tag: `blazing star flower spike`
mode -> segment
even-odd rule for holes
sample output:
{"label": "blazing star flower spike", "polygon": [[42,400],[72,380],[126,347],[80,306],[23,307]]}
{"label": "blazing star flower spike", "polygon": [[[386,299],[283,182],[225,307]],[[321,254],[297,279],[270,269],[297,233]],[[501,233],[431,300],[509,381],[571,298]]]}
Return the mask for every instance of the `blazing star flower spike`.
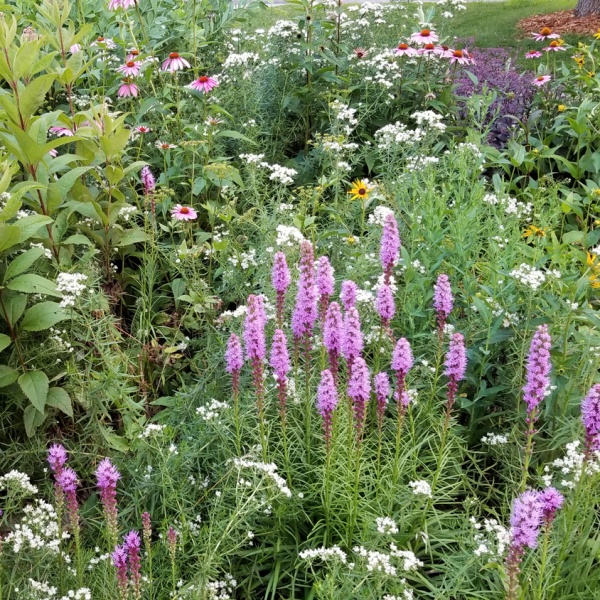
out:
{"label": "blazing star flower spike", "polygon": [[523,389],[524,394],[523,398],[528,408],[530,414],[539,404],[549,392],[550,380],[549,376],[551,369],[550,353],[551,345],[551,338],[549,334],[547,325],[540,325],[536,331],[531,342],[530,348],[527,359],[526,372],[526,384]]}
{"label": "blazing star flower spike", "polygon": [[360,319],[358,311],[353,305],[346,312],[344,320],[342,347],[342,353],[345,359],[350,363],[360,356],[364,345]]}
{"label": "blazing star flower spike", "polygon": [[249,360],[261,362],[266,356],[265,328],[267,320],[264,308],[263,297],[255,295],[249,295],[247,303],[247,314],[244,325],[244,331],[243,335],[246,353]]}
{"label": "blazing star flower spike", "polygon": [[395,305],[392,290],[389,285],[384,284],[379,287],[376,300],[376,309],[381,318],[383,325],[387,327],[389,324],[395,313]]}
{"label": "blazing star flower spike", "polygon": [[226,364],[226,369],[228,373],[232,374],[241,370],[243,366],[243,353],[240,338],[234,333],[232,333],[228,341],[227,349],[225,354]]}
{"label": "blazing star flower spike", "polygon": [[307,240],[303,240],[300,245],[300,275],[295,305],[292,317],[292,331],[296,340],[301,340],[306,338],[307,343],[318,317],[318,299],[317,290],[315,282],[314,259],[314,250],[312,244]]}
{"label": "blazing star flower spike", "polygon": [[347,310],[355,305],[356,301],[356,297],[358,288],[357,284],[353,281],[349,280],[342,281],[341,289],[340,298],[345,309]]}
{"label": "blazing star flower spike", "polygon": [[66,449],[60,444],[53,444],[48,451],[48,455],[47,459],[51,469],[55,475],[59,475],[67,461],[68,457]]}
{"label": "blazing star flower spike", "polygon": [[355,417],[355,423],[357,434],[357,439],[361,441],[365,417],[365,411],[371,391],[370,374],[366,363],[362,357],[358,357],[354,360],[350,378],[348,384],[347,395],[352,400]]}
{"label": "blazing star flower spike", "polygon": [[585,443],[588,454],[592,452],[600,450],[600,384],[596,384],[590,390],[588,394],[581,404],[581,416],[585,431]]}
{"label": "blazing star flower spike", "polygon": [[397,341],[392,358],[392,369],[401,374],[403,378],[406,376],[412,367],[414,361],[411,347],[409,342],[405,338],[401,338]]}
{"label": "blazing star flower spike", "polygon": [[389,281],[393,268],[399,257],[400,244],[401,244],[399,235],[397,222],[392,212],[390,212],[385,217],[380,247],[380,259],[385,275],[385,282],[389,284]]}
{"label": "blazing star flower spike", "polygon": [[334,291],[334,270],[330,263],[329,259],[325,256],[321,256],[318,260],[317,265],[316,283],[319,294],[322,298],[324,296],[329,297],[333,295]]}
{"label": "blazing star flower spike", "polygon": [[278,381],[285,382],[287,373],[291,370],[289,355],[287,344],[287,339],[284,332],[280,329],[276,329],[273,336],[270,359],[270,366],[272,367]]}
{"label": "blazing star flower spike", "polygon": [[378,420],[380,425],[381,425],[385,410],[391,390],[389,378],[388,374],[384,372],[380,372],[374,377],[373,384],[377,405]]}
{"label": "blazing star flower spike", "polygon": [[339,400],[334,378],[330,370],[325,370],[321,372],[321,377],[317,392],[317,409],[323,420],[323,425],[326,441],[326,445],[329,449],[332,431],[332,421],[333,413],[337,405]]}
{"label": "blazing star flower spike", "polygon": [[291,283],[291,276],[284,252],[279,251],[274,256],[274,261],[272,271],[272,285],[276,292],[284,294]]}
{"label": "blazing star flower spike", "polygon": [[549,487],[539,493],[539,498],[542,508],[542,513],[544,521],[547,526],[551,524],[555,517],[557,510],[561,508],[564,502],[564,498],[562,494],[553,487]]}
{"label": "blazing star flower spike", "polygon": [[137,531],[133,530],[124,537],[124,545],[127,555],[127,561],[135,599],[138,600],[141,598],[141,559],[140,555],[141,547],[141,540]]}
{"label": "blazing star flower spike", "polygon": [[543,506],[538,492],[534,491],[525,491],[518,496],[514,501],[510,520],[512,539],[512,545],[518,548],[522,549],[526,547],[532,548],[536,548],[543,516]]}
{"label": "blazing star flower spike", "polygon": [[140,175],[142,183],[144,187],[144,194],[147,195],[154,190],[156,183],[155,179],[152,172],[148,166],[144,166],[141,171],[141,175]]}

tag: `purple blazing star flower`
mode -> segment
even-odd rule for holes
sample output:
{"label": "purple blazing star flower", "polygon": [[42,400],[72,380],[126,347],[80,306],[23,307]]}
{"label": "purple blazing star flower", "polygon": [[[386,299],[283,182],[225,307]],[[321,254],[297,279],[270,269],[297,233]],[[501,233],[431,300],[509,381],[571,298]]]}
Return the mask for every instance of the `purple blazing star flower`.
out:
{"label": "purple blazing star flower", "polygon": [[307,240],[301,242],[300,251],[300,275],[295,306],[292,317],[292,330],[296,341],[304,339],[307,346],[308,347],[310,337],[318,316],[317,303],[318,299],[317,294],[317,289],[315,283],[314,260],[314,252],[312,244]]}
{"label": "purple blazing star flower", "polygon": [[387,372],[379,372],[374,378],[374,390],[377,402],[377,411],[379,426],[381,428],[386,407],[391,390],[389,378]]}
{"label": "purple blazing star flower", "polygon": [[125,536],[124,543],[125,549],[127,553],[127,559],[130,576],[135,598],[138,600],[141,598],[141,557],[140,559],[141,542],[140,537],[137,531],[132,530]]}
{"label": "purple blazing star flower", "polygon": [[355,417],[355,423],[357,434],[357,441],[360,445],[364,425],[366,405],[369,399],[371,389],[370,376],[368,368],[363,358],[359,356],[354,359],[351,375],[348,384],[347,395],[352,400]]}
{"label": "purple blazing star flower", "polygon": [[321,319],[323,320],[325,317],[330,297],[334,294],[334,270],[326,256],[321,256],[318,261],[317,265],[316,284],[319,296],[319,300]]}
{"label": "purple blazing star flower", "polygon": [[323,343],[328,353],[330,369],[336,382],[337,384],[338,364],[339,357],[342,351],[343,337],[343,319],[340,307],[337,302],[332,302],[328,307],[323,328]]}
{"label": "purple blazing star flower", "polygon": [[127,572],[127,552],[124,545],[118,545],[112,553],[111,556],[113,564],[116,570],[116,576],[120,597],[123,599],[127,598],[129,584]]}
{"label": "purple blazing star flower", "polygon": [[350,307],[354,307],[356,302],[356,296],[358,287],[356,283],[350,280],[342,281],[341,288],[340,298],[344,306],[345,310],[348,310]]}
{"label": "purple blazing star flower", "polygon": [[394,265],[398,259],[401,241],[399,235],[397,221],[392,213],[388,213],[385,218],[382,235],[380,249],[380,259],[385,275],[385,283],[389,284]]}
{"label": "purple blazing star flower", "polygon": [[274,261],[271,276],[272,285],[276,292],[276,309],[278,326],[281,328],[283,324],[283,318],[285,303],[285,295],[288,288],[291,283],[291,276],[284,252],[277,252],[274,257]]}
{"label": "purple blazing star flower", "polygon": [[437,317],[439,335],[442,336],[447,319],[453,308],[453,298],[450,281],[446,274],[440,274],[434,287],[434,300],[433,302]]}
{"label": "purple blazing star flower", "polygon": [[449,380],[447,392],[447,413],[448,417],[453,406],[458,388],[458,382],[464,378],[466,370],[467,362],[466,352],[463,334],[456,333],[452,335],[445,363],[445,373]]}
{"label": "purple blazing star flower", "polygon": [[348,364],[351,371],[353,362],[359,357],[363,349],[363,338],[361,328],[360,316],[356,308],[352,306],[347,309],[344,320],[342,344],[342,353]]}
{"label": "purple blazing star flower", "polygon": [[121,476],[119,472],[109,459],[105,458],[100,462],[96,471],[97,485],[100,490],[100,497],[107,525],[109,535],[112,542],[116,545],[118,530],[117,522],[118,518],[116,490],[117,490],[117,483]]}
{"label": "purple blazing star flower", "polygon": [[283,419],[285,417],[287,378],[287,374],[291,368],[287,344],[287,339],[284,332],[280,329],[276,329],[274,333],[271,349],[270,361],[270,365],[273,369],[276,378],[278,390],[278,396],[281,414]]}
{"label": "purple blazing star flower", "polygon": [[582,420],[585,430],[585,442],[587,455],[595,451],[600,450],[600,384],[595,384],[590,390],[588,394],[581,404],[581,414]]}
{"label": "purple blazing star flower", "polygon": [[526,375],[526,384],[523,389],[524,395],[524,400],[527,405],[530,418],[535,419],[536,415],[534,414],[539,404],[547,394],[550,386],[550,380],[549,376],[551,368],[550,354],[551,342],[551,338],[549,334],[547,325],[540,325],[536,331],[532,340],[527,360]]}
{"label": "purple blazing star flower", "polygon": [[539,493],[539,497],[542,507],[542,512],[544,521],[547,527],[551,524],[555,517],[556,511],[561,508],[564,502],[564,498],[562,494],[553,487],[549,487]]}
{"label": "purple blazing star flower", "polygon": [[325,435],[326,445],[328,451],[330,447],[332,434],[332,423],[333,413],[337,405],[339,400],[334,378],[330,370],[324,370],[321,374],[321,379],[318,387],[317,396],[317,409],[323,420],[323,427]]}
{"label": "purple blazing star flower", "polygon": [[395,305],[392,290],[389,285],[384,284],[379,287],[376,302],[376,308],[379,315],[380,315],[383,327],[388,327],[391,320],[395,313]]}

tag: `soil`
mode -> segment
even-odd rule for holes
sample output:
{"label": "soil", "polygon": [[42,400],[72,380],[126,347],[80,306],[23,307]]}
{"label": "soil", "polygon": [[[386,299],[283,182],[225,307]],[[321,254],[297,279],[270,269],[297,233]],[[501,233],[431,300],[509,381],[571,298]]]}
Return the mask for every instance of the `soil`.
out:
{"label": "soil", "polygon": [[572,9],[567,11],[559,11],[552,13],[541,15],[535,15],[521,20],[518,24],[519,28],[527,35],[533,32],[538,32],[544,27],[549,27],[554,31],[562,35],[567,34],[594,34],[600,30],[600,15],[581,17],[575,17]]}

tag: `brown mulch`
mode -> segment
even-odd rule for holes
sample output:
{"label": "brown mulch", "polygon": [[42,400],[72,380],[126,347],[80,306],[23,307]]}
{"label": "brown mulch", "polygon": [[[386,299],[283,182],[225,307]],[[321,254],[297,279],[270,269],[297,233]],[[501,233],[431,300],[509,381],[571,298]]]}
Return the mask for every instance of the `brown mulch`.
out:
{"label": "brown mulch", "polygon": [[552,13],[541,15],[535,15],[521,20],[518,24],[519,28],[525,33],[538,32],[544,27],[548,27],[557,33],[562,35],[567,34],[594,34],[600,30],[600,15],[581,17],[575,17],[572,9],[567,11],[559,11]]}

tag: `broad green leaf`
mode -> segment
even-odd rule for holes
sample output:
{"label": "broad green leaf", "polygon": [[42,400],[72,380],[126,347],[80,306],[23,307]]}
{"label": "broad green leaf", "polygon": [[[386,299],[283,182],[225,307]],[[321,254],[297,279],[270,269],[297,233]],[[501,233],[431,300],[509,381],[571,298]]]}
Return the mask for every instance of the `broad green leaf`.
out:
{"label": "broad green leaf", "polygon": [[5,365],[0,365],[0,388],[5,387],[13,383],[18,380],[19,375],[18,371],[15,370]]}
{"label": "broad green leaf", "polygon": [[11,261],[5,273],[4,280],[6,282],[27,270],[32,264],[44,254],[44,248],[32,248],[21,254]]}
{"label": "broad green leaf", "polygon": [[147,237],[144,231],[140,229],[133,229],[123,232],[121,236],[116,236],[116,241],[112,244],[116,247],[121,247],[129,245],[146,241]]}
{"label": "broad green leaf", "polygon": [[73,418],[73,413],[71,400],[67,392],[62,388],[54,387],[49,389],[46,403],[47,405],[60,410],[64,413]]}
{"label": "broad green leaf", "polygon": [[252,145],[256,145],[256,142],[247,137],[239,132],[231,130],[224,130],[218,132],[214,137],[221,138],[226,138],[237,139],[242,140]]}
{"label": "broad green leaf", "polygon": [[0,352],[2,351],[10,345],[12,341],[10,337],[8,335],[4,334],[0,334]]}
{"label": "broad green leaf", "polygon": [[27,406],[24,412],[24,422],[26,433],[28,437],[32,437],[39,426],[42,425],[45,419],[45,413],[38,411],[34,406]]}
{"label": "broad green leaf", "polygon": [[93,246],[93,244],[85,235],[81,234],[73,234],[61,242],[64,244],[85,245],[89,246]]}
{"label": "broad green leaf", "polygon": [[6,250],[19,243],[20,238],[21,234],[21,230],[14,225],[9,225],[2,223],[0,226],[0,252]]}
{"label": "broad green leaf", "polygon": [[57,296],[59,297],[63,295],[56,290],[56,286],[55,283],[45,278],[35,274],[25,274],[18,277],[9,282],[6,286],[7,288],[12,290],[30,294],[35,293]]}
{"label": "broad green leaf", "polygon": [[66,198],[68,193],[80,177],[92,168],[91,166],[86,166],[84,167],[77,167],[70,170],[57,181],[50,184],[48,188],[47,205],[47,209],[50,214],[59,207]]}
{"label": "broad green leaf", "polygon": [[38,232],[40,228],[52,222],[52,218],[44,215],[37,214],[25,217],[16,221],[14,225],[20,229],[20,242],[25,241]]}
{"label": "broad green leaf", "polygon": [[38,411],[43,412],[45,407],[49,389],[49,380],[45,373],[41,371],[30,371],[21,375],[18,379],[19,386],[23,392]]}
{"label": "broad green leaf", "polygon": [[20,324],[20,329],[26,331],[41,331],[49,328],[61,321],[69,318],[69,314],[61,308],[59,304],[51,301],[45,301],[37,304],[28,309],[23,318]]}
{"label": "broad green leaf", "polygon": [[105,426],[100,425],[99,428],[102,435],[108,444],[115,449],[122,452],[126,452],[130,449],[125,439],[119,436],[105,427]]}
{"label": "broad green leaf", "polygon": [[7,316],[11,326],[15,325],[22,315],[25,309],[27,302],[27,296],[23,294],[9,294],[3,297],[4,308],[6,312],[6,316],[4,312],[0,312],[0,317],[6,320]]}
{"label": "broad green leaf", "polygon": [[19,91],[19,106],[21,114],[27,122],[30,118],[44,102],[46,95],[52,84],[55,78],[54,74],[46,74],[33,79],[24,89]]}

